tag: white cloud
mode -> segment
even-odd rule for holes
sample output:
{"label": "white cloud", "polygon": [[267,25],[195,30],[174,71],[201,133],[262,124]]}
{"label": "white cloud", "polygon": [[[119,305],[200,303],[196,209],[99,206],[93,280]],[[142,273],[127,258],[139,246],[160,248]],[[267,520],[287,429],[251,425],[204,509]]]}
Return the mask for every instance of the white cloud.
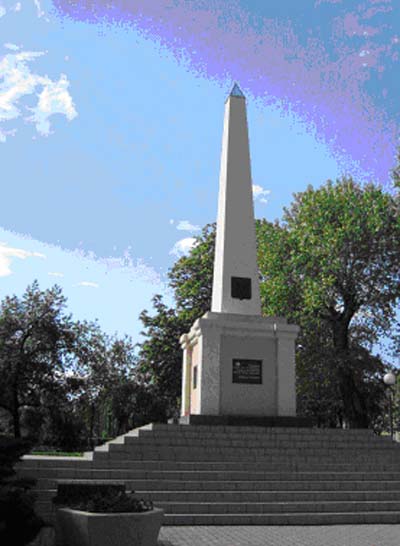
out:
{"label": "white cloud", "polygon": [[269,200],[265,197],[268,196],[271,192],[271,190],[267,190],[265,189],[261,186],[257,185],[253,185],[252,187],[254,199],[259,201],[264,204],[266,204]]}
{"label": "white cloud", "polygon": [[201,228],[198,226],[193,225],[187,220],[181,220],[176,227],[178,230],[189,231],[200,231]]}
{"label": "white cloud", "polygon": [[129,277],[132,282],[140,279],[150,283],[158,285],[162,283],[162,280],[160,275],[153,267],[146,264],[143,259],[139,258],[134,260],[131,254],[131,248],[129,245],[120,257],[99,257],[92,251],[85,251],[80,248],[78,248],[70,252],[81,260],[90,260],[106,267],[106,274],[113,271],[121,272]]}
{"label": "white cloud", "polygon": [[45,12],[42,10],[41,5],[39,0],[34,0],[34,3],[37,9],[37,14],[38,18],[40,18],[45,15]]}
{"label": "white cloud", "polygon": [[17,51],[21,48],[20,47],[12,43],[5,43],[4,46],[5,48],[10,50]]}
{"label": "white cloud", "polygon": [[118,270],[130,276],[132,280],[139,278],[144,279],[150,283],[159,284],[161,281],[160,275],[152,267],[148,265],[140,258],[134,261],[131,254],[131,247],[129,246],[122,254],[120,257],[109,257],[97,258],[94,252],[92,259],[96,260],[99,263],[105,265],[108,271]]}
{"label": "white cloud", "polygon": [[35,122],[37,131],[47,137],[50,133],[50,123],[48,118],[52,115],[57,113],[64,114],[67,118],[70,121],[76,117],[77,113],[74,107],[71,96],[68,92],[69,83],[65,74],[61,74],[60,79],[56,82],[49,81],[42,91],[39,95],[39,100],[37,106],[33,108],[29,108],[34,114],[26,120]]}
{"label": "white cloud", "polygon": [[58,272],[48,272],[49,277],[50,276],[59,277],[64,277],[64,273]]}
{"label": "white cloud", "polygon": [[34,257],[47,258],[44,254],[36,252],[27,251],[22,249],[8,247],[6,243],[0,243],[0,277],[8,276],[12,274],[11,263],[13,258],[25,259],[28,257]]}
{"label": "white cloud", "polygon": [[19,2],[18,1],[14,7],[14,11],[17,12],[21,11],[21,3]]}
{"label": "white cloud", "polygon": [[17,131],[16,129],[8,130],[1,130],[0,128],[0,143],[2,143],[6,142],[6,137],[9,136],[15,136],[15,135]]}
{"label": "white cloud", "polygon": [[170,219],[169,222],[172,226],[174,223],[174,219]]}
{"label": "white cloud", "polygon": [[179,240],[175,243],[169,254],[174,255],[178,257],[180,257],[188,253],[192,247],[196,244],[196,239],[191,237],[190,237]]}
{"label": "white cloud", "polygon": [[19,116],[20,112],[17,107],[16,104],[20,97],[33,93],[37,85],[44,84],[44,78],[31,74],[25,63],[43,55],[45,52],[20,52],[22,53],[10,54],[5,55],[0,62],[0,72],[3,80],[0,85],[0,121],[10,120]]}
{"label": "white cloud", "polygon": [[86,287],[99,288],[99,284],[94,282],[86,281],[80,281],[77,286],[82,286]]}
{"label": "white cloud", "polygon": [[[42,76],[32,73],[27,63],[46,54],[44,52],[21,51],[14,53],[9,53],[0,59],[0,121],[9,121],[22,116],[24,120],[34,122],[39,133],[47,136],[50,132],[49,116],[60,113],[66,116],[69,121],[78,116],[68,91],[69,83],[65,74],[61,74],[59,81],[53,81],[47,76]],[[30,116],[21,113],[20,99],[25,96],[35,94],[38,98],[37,106],[30,108],[24,105],[24,109],[34,113]],[[5,143],[7,132],[0,129],[0,141]],[[37,91],[38,87],[42,89],[38,95]]]}
{"label": "white cloud", "polygon": [[0,6],[0,18],[3,17],[6,13],[6,12],[5,8],[1,5]]}

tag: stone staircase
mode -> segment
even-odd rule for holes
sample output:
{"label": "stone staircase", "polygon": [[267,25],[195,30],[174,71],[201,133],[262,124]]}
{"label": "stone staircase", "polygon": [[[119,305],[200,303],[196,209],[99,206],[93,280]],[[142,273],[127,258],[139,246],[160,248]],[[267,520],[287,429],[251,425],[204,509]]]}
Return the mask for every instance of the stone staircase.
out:
{"label": "stone staircase", "polygon": [[154,504],[165,509],[165,525],[239,525],[381,523],[400,523],[400,445],[387,438],[377,437],[369,430],[353,430],[240,426],[152,424],[132,431],[100,447],[80,458],[25,456],[18,467],[18,475],[23,476],[30,475],[37,478],[37,512],[51,524],[54,520],[51,498],[55,495],[58,480],[122,481],[128,490],[134,490],[140,497],[153,500]]}

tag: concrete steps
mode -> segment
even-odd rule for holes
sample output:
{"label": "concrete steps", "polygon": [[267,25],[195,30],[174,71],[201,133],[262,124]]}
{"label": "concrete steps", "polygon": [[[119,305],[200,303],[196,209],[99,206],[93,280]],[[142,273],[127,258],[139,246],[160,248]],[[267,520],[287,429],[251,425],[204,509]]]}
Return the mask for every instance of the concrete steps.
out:
{"label": "concrete steps", "polygon": [[[39,479],[56,480],[72,478],[78,479],[115,480],[123,480],[137,483],[138,480],[153,481],[170,481],[201,482],[206,488],[208,482],[226,481],[232,483],[236,481],[275,481],[279,482],[286,481],[304,481],[311,482],[315,481],[336,482],[341,480],[352,481],[382,481],[382,472],[349,472],[339,471],[323,472],[317,471],[309,472],[293,471],[279,472],[232,470],[218,470],[214,471],[200,470],[112,470],[70,470],[62,468],[36,469],[35,476]],[[396,471],[386,471],[384,476],[387,481],[400,482],[400,470]],[[27,477],[31,474],[31,469],[24,469],[18,474],[22,477]]]}
{"label": "concrete steps", "polygon": [[[117,468],[98,468],[94,465],[89,466],[79,465],[70,465],[70,468],[77,472],[86,472],[99,473],[103,472],[110,473],[117,473],[131,470],[150,471],[158,470],[173,471],[191,471],[195,470],[204,471],[238,471],[243,470],[243,458],[240,462],[234,461],[183,461],[153,460],[136,460],[133,466],[132,461],[118,461],[119,465]],[[317,464],[313,465],[312,472],[347,472],[351,471],[368,472],[385,471],[396,472],[400,472],[400,462],[394,463],[380,463],[378,470],[376,462],[358,463],[356,470],[354,463],[324,463],[320,460]],[[280,463],[271,463],[270,460],[252,462],[252,470],[270,472],[275,475],[279,473],[304,471],[303,472],[311,471],[309,465],[295,460],[286,464]],[[51,467],[45,466],[29,466],[32,468],[51,470]],[[52,467],[68,469],[66,466],[60,467]],[[125,469],[124,464],[129,465]],[[24,467],[29,467],[25,463]]]}
{"label": "concrete steps", "polygon": [[398,524],[400,521],[399,512],[374,512],[322,513],[284,513],[278,514],[220,514],[216,515],[210,514],[165,514],[163,525],[173,525],[177,526],[186,525],[289,525],[320,525],[353,524],[375,524],[378,522],[381,524]]}
{"label": "concrete steps", "polygon": [[248,480],[238,481],[216,481],[205,484],[204,482],[195,481],[143,480],[127,481],[127,487],[141,494],[144,491],[152,491],[157,490],[161,487],[166,491],[205,491],[241,491],[286,490],[301,491],[305,490],[314,491],[320,491],[339,490],[346,487],[354,489],[358,491],[379,490],[383,488],[390,490],[399,490],[400,482],[382,481],[384,480],[372,481],[349,481],[343,480],[330,482],[304,481],[252,481]]}
{"label": "concrete steps", "polygon": [[188,425],[151,425],[130,432],[98,448],[84,458],[25,457],[18,470],[20,476],[32,475],[37,478],[37,511],[50,523],[55,519],[51,501],[56,492],[58,479],[80,479],[110,481],[123,480],[127,489],[165,509],[165,525],[233,525],[368,523],[400,523],[400,446],[386,438],[382,439],[365,430],[336,430]]}
{"label": "concrete steps", "polygon": [[[140,492],[140,496],[146,500],[155,500],[157,504],[166,503],[225,503],[229,504],[234,503],[302,502],[320,502],[324,501],[328,502],[337,501],[355,502],[374,501],[393,501],[400,502],[400,490],[382,490],[373,491],[289,491],[284,490],[254,491],[173,491],[144,491]],[[55,493],[55,489],[42,489],[37,492],[38,496],[38,501],[43,502],[51,501]]]}
{"label": "concrete steps", "polygon": [[239,461],[244,460],[262,462],[263,458],[272,463],[276,462],[309,461],[320,462],[327,459],[332,463],[336,462],[347,463],[354,463],[355,460],[367,462],[372,458],[379,459],[383,462],[398,462],[399,451],[392,449],[373,449],[367,446],[361,450],[341,448],[325,450],[316,448],[311,450],[305,449],[289,450],[285,448],[272,449],[248,448],[191,447],[159,446],[151,446],[147,448],[138,447],[127,449],[120,449],[111,448],[107,451],[94,451],[94,463],[102,463],[108,460],[116,461],[133,460],[150,460],[213,461]]}
{"label": "concrete steps", "polygon": [[399,501],[326,501],[317,503],[304,501],[302,502],[262,502],[210,503],[206,502],[202,503],[189,503],[165,502],[159,503],[160,507],[165,509],[166,514],[203,514],[205,513],[218,515],[223,514],[269,514],[292,513],[312,513],[319,512],[324,513],[371,512],[375,511],[382,512],[399,510]]}

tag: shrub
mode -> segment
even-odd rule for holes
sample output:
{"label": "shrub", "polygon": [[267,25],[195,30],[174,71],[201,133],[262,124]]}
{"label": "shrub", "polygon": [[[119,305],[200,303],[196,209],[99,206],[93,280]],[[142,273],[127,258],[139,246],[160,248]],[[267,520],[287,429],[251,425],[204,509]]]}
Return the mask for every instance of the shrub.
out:
{"label": "shrub", "polygon": [[57,496],[53,499],[53,503],[60,507],[66,507],[83,511],[99,513],[124,513],[145,512],[153,509],[153,502],[136,498],[133,492],[126,493],[124,484],[95,484],[60,483],[59,486]]}
{"label": "shrub", "polygon": [[33,508],[35,497],[28,489],[36,482],[31,479],[16,479],[15,474],[14,466],[22,454],[28,452],[31,446],[26,441],[7,437],[0,437],[0,544],[18,546],[22,546],[30,542],[37,534],[44,523],[35,513]]}
{"label": "shrub", "polygon": [[40,443],[45,444],[56,450],[67,451],[73,451],[84,450],[88,447],[88,443],[85,432],[83,422],[80,417],[73,412],[69,414],[64,411],[54,408],[51,413],[45,421],[42,428]]}

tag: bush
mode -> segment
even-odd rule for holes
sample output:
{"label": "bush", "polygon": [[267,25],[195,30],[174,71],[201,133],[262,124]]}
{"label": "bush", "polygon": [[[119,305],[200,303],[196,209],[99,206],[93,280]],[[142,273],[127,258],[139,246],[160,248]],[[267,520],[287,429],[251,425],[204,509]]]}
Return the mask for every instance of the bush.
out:
{"label": "bush", "polygon": [[54,449],[67,452],[71,451],[86,450],[88,442],[86,438],[86,432],[84,428],[83,422],[80,417],[73,412],[69,414],[58,409],[54,409],[46,420],[42,428],[41,440],[40,443],[49,445]]}
{"label": "bush", "polygon": [[136,498],[132,492],[128,493],[124,491],[125,485],[113,484],[102,485],[96,484],[78,484],[66,483],[59,485],[57,496],[53,499],[53,503],[60,507],[67,507],[73,509],[90,512],[101,513],[133,513],[149,511],[153,509],[153,502]]}
{"label": "bush", "polygon": [[153,509],[153,505],[151,501],[146,501],[142,499],[137,499],[133,493],[118,492],[104,496],[100,494],[93,495],[91,498],[81,502],[77,501],[71,508],[88,512],[103,513],[132,513],[145,512]]}
{"label": "bush", "polygon": [[18,546],[23,546],[33,540],[44,523],[35,513],[33,508],[35,497],[28,489],[36,482],[31,479],[19,479],[15,478],[15,471],[13,467],[23,453],[28,452],[31,446],[27,441],[5,437],[0,437],[0,544]]}

